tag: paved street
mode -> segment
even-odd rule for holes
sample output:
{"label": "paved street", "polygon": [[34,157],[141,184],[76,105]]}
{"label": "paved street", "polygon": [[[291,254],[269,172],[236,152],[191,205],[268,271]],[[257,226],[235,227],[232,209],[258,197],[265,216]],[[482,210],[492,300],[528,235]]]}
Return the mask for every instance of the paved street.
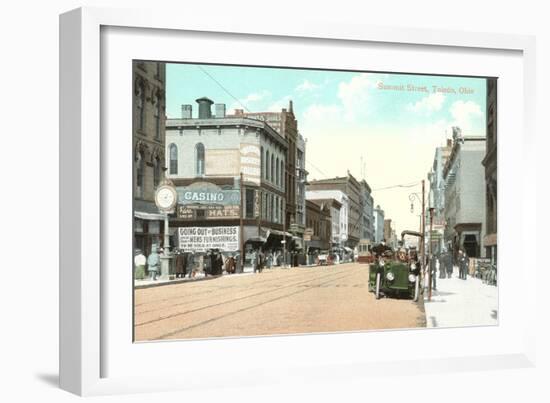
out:
{"label": "paved street", "polygon": [[433,291],[431,303],[427,301],[427,290],[425,293],[425,303],[426,321],[427,327],[450,327],[465,326],[498,325],[498,291],[497,287],[483,284],[481,280],[468,276],[468,280],[462,280],[458,278],[458,271],[455,266],[453,277],[449,279],[437,279],[437,291]]}
{"label": "paved street", "polygon": [[135,341],[177,339],[278,334],[408,328],[424,326],[425,320],[424,314],[417,304],[409,300],[385,298],[376,301],[373,294],[368,292],[368,266],[356,262],[332,266],[265,270],[260,274],[228,275],[207,280],[140,289],[135,289]]}

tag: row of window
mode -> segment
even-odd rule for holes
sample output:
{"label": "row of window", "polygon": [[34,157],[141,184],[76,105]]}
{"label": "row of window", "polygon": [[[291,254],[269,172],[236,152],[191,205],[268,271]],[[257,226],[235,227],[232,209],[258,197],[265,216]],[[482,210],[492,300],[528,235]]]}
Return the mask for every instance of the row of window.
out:
{"label": "row of window", "polygon": [[[136,176],[136,197],[140,198],[144,197],[144,191],[145,173],[146,165],[144,155],[142,151],[138,153],[137,158],[136,165],[137,169]],[[153,159],[153,185],[155,189],[160,183],[161,179],[162,168],[160,159],[161,158],[157,157]]]}
{"label": "row of window", "polygon": [[[277,186],[283,187],[284,162],[267,151],[264,153],[263,146],[261,149],[261,166],[262,178],[271,182]],[[195,146],[195,176],[201,176],[205,175],[205,146],[201,143],[197,143]],[[172,175],[178,175],[178,149],[176,144],[172,143],[169,147],[169,173]]]}
{"label": "row of window", "polygon": [[269,150],[265,150],[265,154],[263,146],[261,148],[261,164],[262,178],[274,184],[279,187],[284,187],[284,182],[283,178],[284,172],[284,162],[282,158],[281,159],[273,153],[270,154]]}
{"label": "row of window", "polygon": [[[258,214],[260,214],[260,219],[271,222],[278,223],[282,223],[284,214],[284,202],[283,198],[270,192],[260,191],[253,189],[246,189],[245,194],[245,210],[246,218],[258,218]],[[256,206],[258,206],[260,210],[258,212]]]}
{"label": "row of window", "polygon": [[[138,129],[145,130],[146,116],[146,112],[145,107],[146,103],[146,99],[145,82],[138,82],[136,90],[136,95],[137,121]],[[155,138],[160,140],[161,134],[161,125],[162,107],[160,94],[156,91],[153,96],[153,112],[155,123]]]}

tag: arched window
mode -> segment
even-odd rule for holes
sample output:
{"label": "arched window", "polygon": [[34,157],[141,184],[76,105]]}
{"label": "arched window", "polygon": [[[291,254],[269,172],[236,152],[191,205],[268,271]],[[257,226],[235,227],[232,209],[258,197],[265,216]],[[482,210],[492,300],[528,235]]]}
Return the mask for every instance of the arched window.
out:
{"label": "arched window", "polygon": [[138,125],[139,129],[143,129],[145,124],[145,110],[144,112],[145,104],[145,90],[144,86],[142,82],[137,83],[136,98],[137,96],[136,102],[138,117]]}
{"label": "arched window", "polygon": [[276,165],[275,163],[276,168],[276,172],[275,181],[277,186],[279,186],[279,178],[280,170],[279,163],[279,159],[277,156],[276,161]]}
{"label": "arched window", "polygon": [[144,173],[144,156],[142,151],[141,150],[138,154],[136,164],[137,169],[136,180],[136,196],[139,197],[143,197]]}
{"label": "arched window", "polygon": [[274,156],[272,153],[271,158],[271,164],[270,175],[271,173],[270,180],[273,184],[274,182],[275,169],[274,162]]}
{"label": "arched window", "polygon": [[195,148],[196,162],[196,174],[197,176],[206,174],[205,173],[205,166],[204,168],[205,160],[205,151],[204,146],[202,143],[198,143]]}
{"label": "arched window", "polygon": [[266,175],[265,179],[268,180],[269,180],[270,176],[270,168],[269,151],[266,151]]}
{"label": "arched window", "polygon": [[161,177],[161,165],[159,157],[158,156],[154,158],[153,165],[153,179],[155,189],[160,183]]}
{"label": "arched window", "polygon": [[177,147],[176,145],[172,143],[169,147],[170,168],[169,173],[172,175],[177,175],[178,171],[178,162]]}

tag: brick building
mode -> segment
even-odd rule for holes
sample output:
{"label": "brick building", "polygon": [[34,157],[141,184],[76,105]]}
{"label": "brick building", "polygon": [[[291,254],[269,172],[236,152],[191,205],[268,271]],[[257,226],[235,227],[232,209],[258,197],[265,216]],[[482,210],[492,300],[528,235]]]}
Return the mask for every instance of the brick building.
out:
{"label": "brick building", "polygon": [[163,245],[163,217],[157,209],[154,199],[156,188],[163,179],[166,165],[165,156],[165,63],[134,61],[132,66],[133,74],[133,154],[134,158],[133,181],[134,225],[134,247],[142,250],[146,255],[150,253],[152,244]]}
{"label": "brick building", "polygon": [[344,245],[352,249],[357,245],[361,236],[363,209],[362,198],[363,200],[361,185],[348,171],[347,176],[327,179],[308,181],[307,190],[312,192],[319,191],[336,190],[340,191],[346,195],[348,199],[348,225],[347,238]]}

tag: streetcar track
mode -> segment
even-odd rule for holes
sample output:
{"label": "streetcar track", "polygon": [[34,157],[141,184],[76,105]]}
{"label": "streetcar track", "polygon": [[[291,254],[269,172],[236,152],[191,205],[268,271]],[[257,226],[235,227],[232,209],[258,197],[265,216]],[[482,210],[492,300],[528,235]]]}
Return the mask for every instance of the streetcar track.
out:
{"label": "streetcar track", "polygon": [[[313,287],[308,287],[277,297],[249,306],[212,318],[203,321],[171,332],[167,333],[155,338],[156,339],[165,339],[175,335],[216,321],[240,313],[274,302],[305,292],[309,290],[314,289]],[[341,279],[352,276],[358,274],[355,272],[347,273],[340,277],[334,278],[322,283],[322,285],[327,284],[334,280]],[[325,278],[329,276],[323,277]]]}
{"label": "streetcar track", "polygon": [[[187,294],[183,296],[179,295],[175,295],[167,298],[156,300],[149,301],[133,305],[135,309],[136,308],[145,305],[153,304],[170,301],[174,299],[183,298],[195,295],[202,295],[211,293],[216,291],[220,289],[219,287],[212,286],[209,290],[191,294]],[[254,284],[265,284],[279,279],[278,277],[276,278],[269,278]],[[303,273],[294,273],[296,274],[289,278],[293,279],[299,277],[303,275]],[[201,286],[197,283],[191,285],[196,285],[190,290],[195,290]],[[237,286],[231,286],[225,288],[240,288]],[[152,312],[150,311],[137,312],[140,313]],[[178,286],[183,284],[175,284],[172,286]]]}
{"label": "streetcar track", "polygon": [[[329,277],[340,274],[342,273],[340,272],[336,273],[329,273],[321,277],[321,276],[313,280],[310,278],[303,280],[297,282],[292,284],[288,284],[281,287],[270,289],[272,290],[266,290],[249,295],[244,296],[204,306],[192,309],[187,311],[174,313],[161,318],[153,319],[139,323],[135,323],[135,327],[143,326],[146,325],[164,320],[171,319],[175,317],[181,316],[222,305],[244,300],[250,298],[256,297],[260,295],[264,295],[268,293],[276,292],[287,288],[300,286],[298,285],[302,284],[306,284],[316,280],[322,280]],[[353,273],[345,273],[349,275],[355,274],[355,270]]]}

